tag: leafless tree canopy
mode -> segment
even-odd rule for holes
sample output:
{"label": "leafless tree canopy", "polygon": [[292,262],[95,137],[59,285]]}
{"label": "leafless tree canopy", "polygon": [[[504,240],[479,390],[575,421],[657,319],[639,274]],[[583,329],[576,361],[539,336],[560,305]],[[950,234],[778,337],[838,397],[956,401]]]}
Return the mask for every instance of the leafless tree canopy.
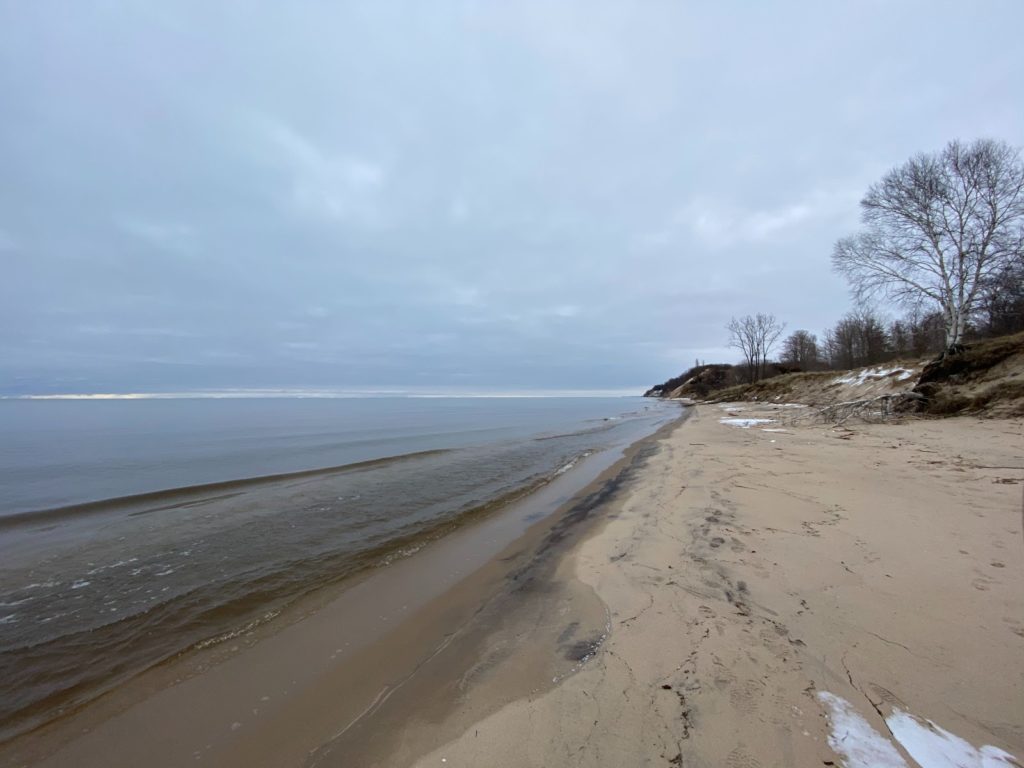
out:
{"label": "leafless tree canopy", "polygon": [[834,267],[848,278],[858,300],[880,294],[912,307],[931,304],[943,313],[947,348],[956,348],[984,289],[1007,266],[1020,263],[1024,249],[1024,168],[1018,151],[1003,142],[979,140],[967,145],[954,140],[937,154],[920,154],[888,174],[870,188],[861,202],[863,230],[836,243],[833,256]]}
{"label": "leafless tree canopy", "polygon": [[755,316],[748,315],[738,319],[734,317],[727,326],[730,336],[730,346],[739,349],[744,357],[751,383],[764,375],[769,354],[785,327],[774,315],[759,313]]}
{"label": "leafless tree canopy", "polygon": [[816,336],[805,330],[795,330],[783,343],[781,357],[784,362],[808,370],[817,365],[819,358],[819,350]]}
{"label": "leafless tree canopy", "polygon": [[826,333],[825,346],[829,359],[834,366],[841,369],[847,369],[877,363],[890,357],[890,341],[882,319],[869,308],[862,308],[848,314]]}

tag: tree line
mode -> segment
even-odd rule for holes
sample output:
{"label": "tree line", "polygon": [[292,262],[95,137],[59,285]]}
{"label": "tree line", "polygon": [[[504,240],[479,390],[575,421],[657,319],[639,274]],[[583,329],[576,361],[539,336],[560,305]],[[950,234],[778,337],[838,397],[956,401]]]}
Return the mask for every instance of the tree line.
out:
{"label": "tree line", "polygon": [[[742,352],[746,377],[751,381],[785,370],[845,369],[881,363],[896,358],[959,354],[965,340],[1008,334],[1024,330],[1024,167],[1018,150],[1001,141],[979,140],[968,144],[953,140],[940,152],[915,156],[870,187],[860,203],[862,230],[837,242],[832,255],[833,268],[847,278],[857,307],[820,336],[800,328],[782,340],[785,324],[773,315],[761,313],[733,319],[727,326],[731,345]],[[875,308],[877,300],[904,313],[893,320]],[[768,360],[781,338],[778,364]]]}

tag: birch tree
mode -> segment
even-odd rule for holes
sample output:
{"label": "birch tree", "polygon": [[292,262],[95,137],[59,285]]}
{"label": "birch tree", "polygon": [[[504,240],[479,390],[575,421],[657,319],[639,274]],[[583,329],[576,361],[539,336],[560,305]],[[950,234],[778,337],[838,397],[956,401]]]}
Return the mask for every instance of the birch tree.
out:
{"label": "birch tree", "polygon": [[978,306],[985,286],[1006,266],[1019,261],[1024,250],[1024,168],[1018,151],[1005,143],[991,140],[978,140],[968,145],[954,140],[939,153],[918,155],[888,173],[881,181],[871,186],[860,203],[863,230],[836,243],[832,259],[835,269],[847,278],[858,301],[881,295],[916,310],[930,305],[943,314],[947,352],[958,351],[969,319]]}

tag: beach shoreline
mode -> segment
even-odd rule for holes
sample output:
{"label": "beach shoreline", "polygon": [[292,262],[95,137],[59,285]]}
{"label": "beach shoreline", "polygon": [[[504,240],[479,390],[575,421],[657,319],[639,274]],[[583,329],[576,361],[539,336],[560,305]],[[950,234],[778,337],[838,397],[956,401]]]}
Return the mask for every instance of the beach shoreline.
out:
{"label": "beach shoreline", "polygon": [[[426,575],[441,576],[415,611],[401,612],[402,589],[377,582],[361,594],[360,583],[317,605],[290,628],[236,649],[218,645],[220,658],[184,677],[169,664],[38,737],[49,756],[11,750],[3,765],[211,764],[221,766],[519,766],[524,765],[859,766],[856,748],[882,765],[913,768],[915,749],[970,749],[993,765],[1017,766],[1024,751],[1020,702],[1024,693],[1024,568],[1021,495],[1024,425],[1020,420],[944,419],[838,427],[801,420],[801,410],[747,402],[689,408],[687,416],[634,445],[553,516],[531,520],[523,533],[463,573],[447,555],[487,541],[486,524],[500,525],[501,513],[438,542],[435,561],[454,568],[423,568],[425,552],[374,575],[422,582]],[[359,648],[334,645],[345,616],[349,624],[389,618],[359,640]],[[271,673],[250,684],[242,672],[248,665]],[[202,734],[204,742],[182,743],[181,733]],[[255,705],[232,710],[231,699]],[[177,717],[173,733],[159,725]]]}
{"label": "beach shoreline", "polygon": [[[427,637],[432,630],[440,645],[453,622],[478,613],[481,605],[500,591],[545,530],[556,524],[573,499],[585,499],[612,480],[635,453],[652,439],[650,435],[620,452],[612,449],[587,458],[570,472],[560,473],[519,501],[434,541],[418,553],[309,596],[265,627],[253,628],[208,649],[155,667],[80,710],[0,747],[4,765],[37,764],[109,765],[113,751],[124,764],[173,764],[204,758],[219,765],[290,764],[338,734],[338,723],[346,717],[330,704],[341,695],[351,721],[358,720],[405,668],[414,669],[431,648]],[[257,724],[263,737],[250,740],[243,728]],[[308,728],[316,712],[328,713],[317,727]],[[384,674],[364,676],[360,669],[381,668]],[[154,757],[153,743],[167,747]],[[276,730],[270,725],[275,719],[286,724]],[[500,553],[517,540],[516,551]],[[390,631],[395,623],[404,626],[403,632]],[[604,616],[594,603],[590,614]],[[218,712],[226,720],[213,727]],[[269,738],[275,748],[262,746]],[[309,665],[310,653],[319,657]],[[177,723],[169,729],[160,723]]]}
{"label": "beach shoreline", "polygon": [[[76,414],[73,444],[98,417],[111,418],[95,438],[107,445],[98,457],[70,453],[58,462],[45,447],[65,433],[45,429],[59,415],[32,407],[20,422],[21,443],[37,461],[17,485],[3,487],[7,502],[31,492],[41,499],[39,479],[52,476],[65,489],[95,464],[109,484],[94,478],[78,496],[87,498],[100,487],[115,498],[23,513],[3,504],[0,510],[0,675],[9,685],[0,700],[0,744],[69,712],[145,670],[197,649],[251,634],[265,623],[279,629],[297,599],[305,606],[371,572],[529,496],[555,480],[559,488],[586,484],[576,465],[603,461],[604,452],[620,450],[678,415],[678,405],[595,400],[582,403],[447,403],[442,407],[377,402],[324,409],[298,405],[224,413],[185,402],[166,404],[140,428],[132,425],[138,403],[93,414],[93,404],[64,404]],[[212,450],[215,445],[226,451],[202,476],[182,472]],[[192,480],[226,476],[243,464],[260,473],[248,478],[196,484]],[[130,448],[141,440],[158,443],[165,433],[171,443],[132,459]],[[133,476],[138,466],[149,479],[164,478],[144,494],[116,495],[146,485]],[[316,468],[330,457],[345,455],[361,460],[334,467]],[[158,432],[173,414],[187,424],[177,433]],[[191,423],[209,416],[219,419],[197,431]],[[313,468],[270,475],[301,462]],[[168,457],[169,469],[151,466],[158,456]],[[380,457],[379,451],[430,448]],[[251,426],[241,417],[254,413],[264,420]],[[410,434],[410,444],[399,444],[396,434]],[[72,480],[63,479],[58,467],[67,469]]]}

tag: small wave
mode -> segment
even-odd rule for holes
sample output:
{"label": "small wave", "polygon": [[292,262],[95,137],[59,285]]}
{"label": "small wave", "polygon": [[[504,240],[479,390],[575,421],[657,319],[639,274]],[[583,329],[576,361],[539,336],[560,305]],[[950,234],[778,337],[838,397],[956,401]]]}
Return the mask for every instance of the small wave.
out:
{"label": "small wave", "polygon": [[202,650],[235,638],[248,633],[255,629],[260,625],[277,617],[282,612],[279,610],[273,610],[265,613],[244,625],[229,631],[201,641],[194,644],[192,648],[196,650]]}
{"label": "small wave", "polygon": [[105,565],[96,567],[86,572],[86,575],[94,575],[103,571],[124,566],[138,561],[138,557],[132,557],[128,559]]}
{"label": "small wave", "polygon": [[426,542],[424,542],[401,548],[388,554],[379,560],[378,567],[384,567],[390,565],[395,561],[412,555],[421,550]]}
{"label": "small wave", "polygon": [[48,581],[36,583],[32,583],[21,588],[25,590],[31,589],[46,588],[50,588],[54,587],[59,586],[61,582],[52,580]]}
{"label": "small wave", "polygon": [[159,505],[132,511],[131,515],[141,515],[212,500],[211,493],[218,491],[229,491],[219,498],[228,498],[248,489],[282,481],[292,481],[366,469],[447,453],[452,449],[435,448],[331,466],[218,481],[156,490],[105,499],[93,500],[49,508],[17,512],[0,516],[0,531],[48,522],[58,523],[72,516],[122,509],[132,509],[148,504]]}
{"label": "small wave", "polygon": [[593,452],[587,451],[576,457],[555,472],[553,476],[559,476],[574,468],[580,461],[590,456]]}
{"label": "small wave", "polygon": [[89,580],[78,579],[73,582],[70,588],[73,589],[80,589],[85,587],[91,584]]}
{"label": "small wave", "polygon": [[9,614],[5,616],[0,616],[0,624],[13,624],[18,622],[17,614]]}

